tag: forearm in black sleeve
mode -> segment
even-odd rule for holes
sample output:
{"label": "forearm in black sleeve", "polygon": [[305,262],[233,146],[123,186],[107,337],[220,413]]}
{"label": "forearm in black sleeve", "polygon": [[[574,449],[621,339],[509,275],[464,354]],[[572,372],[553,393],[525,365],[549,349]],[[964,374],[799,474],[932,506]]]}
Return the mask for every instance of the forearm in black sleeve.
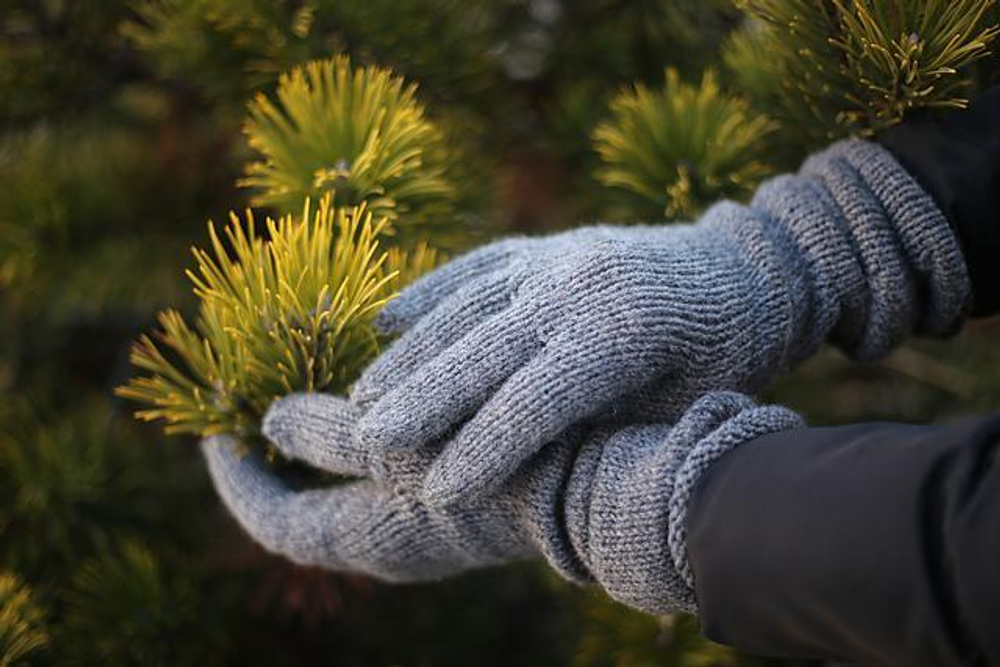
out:
{"label": "forearm in black sleeve", "polygon": [[724,456],[708,472],[692,497],[688,515],[688,554],[694,571],[703,633],[718,642],[763,655],[839,659],[874,665],[1000,665],[1000,416],[948,426],[872,424],[830,428],[806,428],[774,434],[749,442]]}

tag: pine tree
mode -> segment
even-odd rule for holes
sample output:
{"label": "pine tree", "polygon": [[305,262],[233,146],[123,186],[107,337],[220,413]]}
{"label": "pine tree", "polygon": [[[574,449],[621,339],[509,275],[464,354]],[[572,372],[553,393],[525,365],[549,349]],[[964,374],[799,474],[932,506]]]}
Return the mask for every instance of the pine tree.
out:
{"label": "pine tree", "polygon": [[[705,642],[690,617],[655,618],[631,612],[594,591],[580,591],[528,567],[483,572],[429,587],[392,587],[297,567],[263,553],[237,530],[218,505],[195,447],[177,446],[209,432],[230,431],[252,439],[268,402],[300,388],[342,392],[384,342],[370,326],[376,310],[404,285],[442,259],[435,248],[462,249],[495,235],[602,219],[625,222],[690,219],[718,197],[745,198],[763,177],[795,166],[808,151],[836,137],[869,136],[914,110],[960,107],[997,78],[997,5],[991,0],[651,0],[530,0],[307,0],[114,0],[100,3],[0,3],[0,352],[0,436],[0,664],[259,664],[325,662],[373,664],[769,664]],[[768,396],[827,424],[875,418],[915,420],[994,406],[1000,393],[996,331],[987,324],[967,332],[962,344],[916,343],[882,365],[856,368],[825,352]],[[121,383],[153,425],[138,423],[110,390]],[[203,222],[249,208],[206,235]]]}
{"label": "pine tree", "polygon": [[[131,361],[151,375],[136,378],[117,393],[150,406],[136,414],[142,419],[165,419],[168,432],[201,435],[232,433],[251,440],[268,405],[278,397],[297,391],[343,392],[378,350],[380,340],[371,321],[404,277],[412,279],[431,266],[436,257],[421,241],[412,255],[398,250],[390,254],[380,246],[391,233],[449,214],[452,188],[446,177],[448,154],[441,136],[414,98],[415,90],[389,72],[372,67],[354,70],[346,58],[310,63],[282,77],[278,89],[280,108],[261,95],[252,103],[246,129],[250,145],[264,157],[247,165],[243,185],[259,190],[254,203],[286,209],[303,206],[301,215],[266,221],[266,237],[258,236],[251,212],[243,224],[234,213],[224,235],[230,246],[227,250],[213,225],[209,225],[212,253],[194,250],[199,273],[188,272],[201,306],[194,330],[176,310],[160,314],[160,347],[147,335],[135,347]],[[310,196],[320,201],[314,217],[310,212]]]}
{"label": "pine tree", "polygon": [[[741,5],[752,19],[743,33],[735,36],[727,61],[738,78],[744,72],[757,79],[748,86],[771,101],[784,124],[801,136],[820,141],[850,134],[867,135],[901,120],[908,111],[921,108],[962,108],[975,87],[969,66],[986,55],[998,32],[993,3],[980,0],[864,0],[856,3],[839,0],[741,0]],[[761,77],[762,59],[766,59],[770,76]]]}

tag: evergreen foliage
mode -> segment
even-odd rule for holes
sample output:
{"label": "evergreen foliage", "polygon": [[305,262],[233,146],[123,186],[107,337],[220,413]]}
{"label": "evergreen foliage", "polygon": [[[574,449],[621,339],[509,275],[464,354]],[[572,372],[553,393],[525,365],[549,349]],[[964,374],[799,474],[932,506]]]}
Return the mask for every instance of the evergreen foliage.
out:
{"label": "evergreen foliage", "polygon": [[[140,202],[151,200],[153,191],[161,186],[154,181],[152,148],[140,142],[134,129],[87,123],[70,129],[44,123],[27,130],[0,137],[0,301],[31,311],[38,311],[40,296],[47,307],[44,315],[64,320],[76,316],[92,316],[103,310],[126,310],[156,294],[175,299],[179,297],[172,278],[181,244],[169,235],[169,222],[160,230],[153,223],[156,215],[142,209]],[[153,242],[165,251],[161,256],[149,258],[141,240]],[[135,276],[125,285],[115,277],[123,274]]]}
{"label": "evergreen foliage", "polygon": [[757,48],[739,40],[728,58],[731,69],[760,73],[753,61],[765,57],[771,66],[772,101],[778,102],[784,124],[818,141],[851,134],[868,135],[901,119],[906,112],[919,108],[954,108],[964,106],[974,85],[968,66],[988,54],[988,48],[998,33],[990,0],[741,0],[740,5],[752,16],[767,23],[750,38]]}
{"label": "evergreen foliage", "polygon": [[335,192],[339,204],[353,206],[365,203],[374,214],[396,223],[414,224],[431,220],[442,220],[450,216],[455,193],[447,175],[450,154],[440,130],[428,118],[415,97],[417,87],[386,70],[371,66],[354,70],[346,57],[311,62],[280,77],[276,104],[260,93],[251,104],[246,129],[250,145],[263,155],[261,160],[248,164],[242,185],[256,189],[255,205],[273,205],[285,212],[297,210],[308,196],[317,201],[326,193]]}
{"label": "evergreen foliage", "polygon": [[[15,402],[2,417],[4,428],[0,440],[0,561],[24,575],[33,577],[76,566],[83,555],[106,546],[123,532],[155,538],[158,529],[173,528],[172,513],[194,509],[192,499],[169,508],[148,492],[152,487],[167,495],[187,493],[191,483],[177,478],[190,475],[190,470],[177,470],[175,454],[162,447],[136,448],[132,425],[114,417],[105,403],[92,396],[62,418],[31,405],[39,402],[31,395]],[[176,541],[180,535],[175,531],[168,541]]]}
{"label": "evergreen foliage", "polygon": [[121,31],[148,56],[151,64],[164,76],[193,82],[217,103],[242,103],[247,92],[271,87],[278,75],[301,63],[342,51],[366,61],[391,62],[396,70],[428,84],[451,100],[484,92],[495,79],[496,66],[489,54],[492,38],[488,31],[494,26],[503,5],[482,0],[424,0],[419,3],[401,3],[390,0],[312,0],[308,2],[245,0],[141,0],[135,3],[136,15],[125,22]]}
{"label": "evergreen foliage", "polygon": [[[257,236],[250,213],[244,226],[234,214],[224,232],[231,248],[227,250],[212,224],[209,228],[212,251],[194,250],[199,273],[188,272],[202,306],[193,330],[178,312],[169,310],[161,314],[160,346],[145,335],[133,350],[132,362],[152,375],[135,378],[118,394],[152,406],[137,413],[142,420],[164,419],[168,432],[207,435],[226,432],[252,438],[268,405],[278,397],[297,391],[342,392],[378,350],[378,338],[371,323],[380,306],[391,296],[388,286],[399,274],[388,267],[388,255],[378,247],[387,220],[375,218],[364,204],[350,209],[334,207],[327,194],[311,219],[308,201],[299,221],[291,216],[267,221],[267,239]],[[393,259],[405,266],[409,258],[397,253]],[[163,353],[166,348],[179,359],[175,362]],[[417,261],[425,264],[430,258],[419,253]],[[413,276],[416,267],[406,269]]]}
{"label": "evergreen foliage", "polygon": [[149,60],[162,76],[195,82],[204,93],[218,102],[240,100],[249,89],[270,83],[280,73],[295,63],[309,58],[317,49],[310,38],[315,14],[315,3],[270,2],[254,0],[141,0],[133,4],[135,15],[122,23],[121,31],[136,47],[154,56]]}
{"label": "evergreen foliage", "polygon": [[0,4],[0,91],[0,113],[6,128],[30,125],[40,118],[52,120],[75,115],[100,100],[119,85],[123,67],[122,53],[126,46],[125,41],[115,28],[126,12],[127,0],[105,0],[99,3],[84,3],[51,1],[23,2],[16,0],[3,0]]}
{"label": "evergreen foliage", "polygon": [[45,624],[45,614],[41,607],[37,606],[32,598],[32,590],[11,573],[0,571],[0,667],[15,667],[19,665],[29,664],[27,659],[47,646],[49,639]]}
{"label": "evergreen foliage", "polygon": [[738,197],[748,194],[769,171],[764,163],[751,156],[760,155],[774,124],[765,116],[752,111],[748,100],[722,93],[713,71],[706,71],[698,87],[682,83],[676,70],[667,69],[665,86],[655,91],[637,83],[632,90],[623,92],[611,102],[612,119],[601,124],[594,131],[595,147],[605,163],[597,177],[606,185],[627,189],[655,206],[667,219],[690,218],[702,207],[721,197]]}
{"label": "evergreen foliage", "polygon": [[[149,549],[134,541],[126,541],[84,561],[73,577],[72,584],[66,595],[66,615],[60,639],[70,664],[93,665],[195,665],[219,662],[219,656],[205,650],[212,644],[204,640],[206,636],[217,642],[218,630],[207,624],[199,612],[195,581],[170,575]],[[200,641],[189,641],[194,632],[200,635]],[[115,633],[108,633],[104,628],[115,628]]]}
{"label": "evergreen foliage", "polygon": [[[379,664],[774,665],[703,641],[694,619],[646,617],[527,566],[485,571],[430,586],[397,587],[306,569],[269,557],[247,540],[219,506],[195,447],[179,446],[156,426],[136,423],[110,389],[128,379],[130,342],[166,307],[172,330],[151,335],[133,352],[151,366],[128,385],[160,423],[192,435],[219,429],[253,433],[265,402],[291,388],[315,386],[341,392],[380,343],[369,326],[376,306],[440,259],[434,249],[475,244],[473,233],[534,232],[588,220],[687,217],[719,196],[741,197],[764,174],[791,167],[826,137],[869,133],[914,108],[952,108],[997,78],[994,0],[745,0],[740,11],[730,0],[422,0],[111,0],[101,3],[0,1],[0,391],[0,497],[0,659],[19,664]],[[766,396],[824,423],[883,420],[923,421],[995,408],[1000,392],[996,324],[967,328],[960,343],[919,342],[882,365],[857,367],[825,352]],[[277,222],[233,220],[196,254],[195,295],[179,270],[205,219],[243,208],[265,196]],[[301,217],[306,194],[325,214]],[[746,125],[772,130],[757,142]],[[379,99],[398,113],[380,118]],[[361,132],[334,137],[346,124]],[[367,93],[352,96],[359,76]],[[248,151],[247,135],[263,142]]]}
{"label": "evergreen foliage", "polygon": [[582,667],[599,664],[627,667],[637,665],[677,664],[686,667],[735,667],[743,663],[738,653],[724,647],[698,640],[693,618],[680,616],[655,616],[617,609],[613,602],[595,596],[584,604],[584,615],[588,630],[580,644],[574,657],[574,664]]}

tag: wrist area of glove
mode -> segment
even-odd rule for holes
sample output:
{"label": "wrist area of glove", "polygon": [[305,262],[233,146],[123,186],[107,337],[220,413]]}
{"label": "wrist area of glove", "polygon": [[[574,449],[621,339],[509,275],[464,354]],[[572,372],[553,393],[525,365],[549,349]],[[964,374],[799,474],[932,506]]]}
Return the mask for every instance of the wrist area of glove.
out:
{"label": "wrist area of glove", "polygon": [[[844,308],[839,319],[840,328],[832,340],[857,359],[874,359],[885,355],[911,334],[947,335],[955,332],[967,313],[971,298],[971,286],[967,266],[957,236],[933,198],[889,152],[877,144],[864,141],[842,141],[807,159],[802,168],[803,174],[817,178],[824,184],[843,215],[854,256],[864,275],[863,308],[854,312]],[[816,247],[811,253],[817,255],[828,251]]]}
{"label": "wrist area of glove", "polygon": [[909,115],[904,121],[881,132],[877,139],[934,198],[958,237],[966,258],[972,284],[973,297],[972,316],[987,316],[1000,312],[1000,292],[995,286],[1000,283],[1000,267],[995,260],[1000,248],[1000,86],[996,85],[972,101],[967,109],[940,113],[924,110]]}
{"label": "wrist area of glove", "polygon": [[787,409],[772,406],[760,407],[745,395],[719,391],[699,399],[675,425],[634,426],[613,432],[598,432],[588,439],[577,455],[566,492],[565,509],[566,533],[575,555],[589,576],[615,599],[631,607],[651,613],[697,612],[692,571],[687,561],[685,523],[688,503],[696,483],[715,461],[733,448],[762,435],[801,426],[800,417]]}
{"label": "wrist area of glove", "polygon": [[786,264],[805,272],[807,288],[795,296],[801,301],[791,324],[790,356],[795,360],[809,354],[823,341],[831,342],[856,359],[869,360],[884,356],[912,333],[938,335],[950,334],[961,324],[970,300],[970,281],[958,238],[933,199],[886,149],[869,141],[841,141],[807,158],[798,174],[779,176],[761,185],[749,206],[764,234],[780,254],[789,255]]}

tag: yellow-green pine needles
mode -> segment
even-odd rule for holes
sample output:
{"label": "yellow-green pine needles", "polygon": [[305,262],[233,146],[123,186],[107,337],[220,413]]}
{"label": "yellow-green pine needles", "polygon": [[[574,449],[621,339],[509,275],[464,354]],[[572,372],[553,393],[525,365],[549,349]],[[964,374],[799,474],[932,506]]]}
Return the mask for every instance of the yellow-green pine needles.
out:
{"label": "yellow-green pine needles", "polygon": [[698,87],[683,83],[675,70],[667,69],[665,86],[654,91],[641,84],[623,92],[611,103],[612,117],[594,130],[594,145],[604,164],[597,172],[597,178],[606,185],[626,189],[650,204],[637,213],[661,214],[670,219],[693,216],[702,207],[720,197],[739,196],[749,193],[768,172],[766,165],[754,157],[763,153],[763,141],[775,127],[767,117],[752,110],[748,101],[740,97],[727,95],[720,89],[713,71],[707,71]]}
{"label": "yellow-green pine needles", "polygon": [[393,295],[400,271],[389,267],[389,260],[414,276],[435,262],[434,252],[424,249],[411,259],[397,251],[391,259],[378,240],[386,225],[385,217],[376,219],[365,206],[335,208],[327,195],[311,217],[307,201],[300,221],[290,215],[266,222],[267,239],[258,236],[250,211],[244,224],[234,213],[223,233],[229,249],[210,222],[211,251],[194,248],[197,270],[188,273],[201,304],[198,319],[192,328],[177,311],[169,310],[159,315],[161,330],[152,336],[142,336],[132,350],[132,363],[149,374],[135,378],[117,392],[147,406],[136,414],[142,420],[165,420],[167,433],[190,433],[202,436],[225,432],[252,437],[258,432],[260,418],[274,399],[295,391],[343,391],[378,350],[378,337],[372,322],[379,308]]}
{"label": "yellow-green pine needles", "polygon": [[35,603],[31,589],[12,573],[0,571],[0,666],[28,664],[33,655],[48,646],[49,636],[45,626],[45,614],[41,607]]}
{"label": "yellow-green pine needles", "polygon": [[849,134],[868,135],[901,119],[908,110],[918,108],[953,108],[965,106],[973,79],[961,70],[989,52],[989,46],[998,34],[998,26],[990,23],[993,0],[741,0],[740,5],[765,26],[752,37],[759,48],[730,51],[726,63],[738,73],[744,64],[754,70],[752,61],[764,55],[770,63],[773,94],[767,96],[777,102],[782,123],[818,143]]}
{"label": "yellow-green pine needles", "polygon": [[251,147],[260,153],[261,159],[249,164],[241,184],[257,190],[253,204],[274,206],[284,212],[295,211],[306,196],[315,199],[334,190],[341,206],[365,204],[377,215],[386,218],[391,225],[446,221],[453,212],[455,190],[447,175],[453,157],[438,127],[426,116],[424,108],[416,99],[416,87],[389,71],[373,66],[354,69],[346,56],[308,63],[281,76],[275,103],[261,93],[251,102],[245,129]]}

